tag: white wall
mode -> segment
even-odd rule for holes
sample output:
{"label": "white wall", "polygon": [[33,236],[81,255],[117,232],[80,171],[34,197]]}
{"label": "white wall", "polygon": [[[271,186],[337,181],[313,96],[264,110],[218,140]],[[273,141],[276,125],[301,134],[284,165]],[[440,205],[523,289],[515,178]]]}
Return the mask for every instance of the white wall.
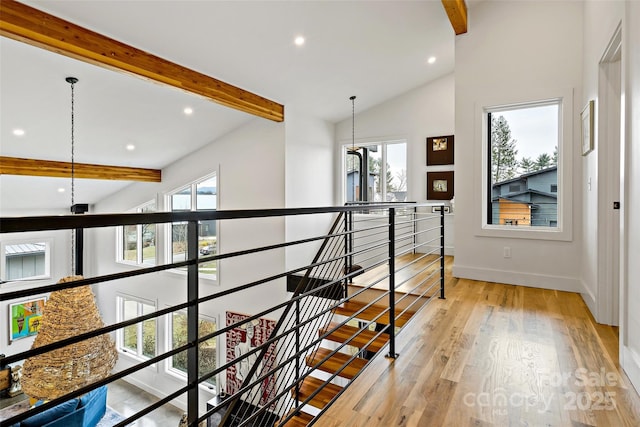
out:
{"label": "white wall", "polygon": [[[622,86],[624,134],[621,156],[624,162],[622,166],[621,223],[620,318],[620,363],[637,390],[640,390],[640,263],[640,224],[637,219],[640,214],[640,1],[586,1],[585,5],[584,60],[584,98],[596,100],[596,118],[605,113],[597,107],[602,103],[599,77],[600,61],[618,25],[622,25]],[[602,276],[599,271],[605,267],[603,254],[597,250],[603,244],[597,231],[607,222],[593,214],[586,216],[583,231],[585,238],[583,261],[584,268],[582,277],[588,289],[595,296],[590,306],[599,307],[599,298],[606,297],[597,292],[604,288],[598,281]],[[587,156],[583,161],[584,172],[583,179],[591,178],[595,188],[602,188],[606,171],[606,162],[600,161],[606,157],[610,142],[605,137],[595,141],[595,154]],[[592,208],[610,205],[605,192],[599,193],[583,188],[585,206]]]}
{"label": "white wall", "polygon": [[[407,150],[408,200],[420,202],[426,201],[426,138],[432,136],[449,135],[454,133],[454,75],[450,74],[363,112],[358,112],[358,100],[355,101],[355,142],[383,141],[397,139],[407,139]],[[336,165],[340,165],[341,146],[352,141],[352,120],[350,118],[336,124]],[[339,196],[344,192],[342,179],[337,178],[335,191]],[[339,177],[343,171],[337,170]]]}
{"label": "white wall", "polygon": [[[218,210],[283,208],[285,204],[285,125],[254,118],[243,127],[182,158],[163,170],[162,183],[136,183],[96,205],[94,213],[123,212],[155,198],[163,202],[165,193],[218,170]],[[161,272],[142,277],[101,284],[96,292],[100,309],[107,324],[116,323],[116,294],[124,294],[134,296],[155,302],[160,309],[186,301],[186,281],[184,275],[168,272]],[[200,288],[202,296],[280,272],[284,269],[284,251],[280,250],[256,256],[221,261],[219,265],[219,284],[202,281]],[[284,219],[274,219],[221,221],[218,227],[219,251],[225,252],[281,242],[284,235]],[[280,301],[286,296],[284,281],[279,281],[263,292],[253,291],[251,299],[246,296],[229,296],[222,302],[201,305],[200,313],[216,319],[219,325],[224,325],[226,310],[252,314]],[[115,262],[116,232],[111,228],[90,231],[92,274],[101,275],[125,271],[132,268]],[[185,382],[165,373],[165,366],[150,367],[126,379],[158,395],[164,395],[175,390]],[[166,332],[164,320],[158,323],[159,351],[165,351]],[[117,368],[122,369],[133,365],[135,361],[121,354]],[[224,360],[224,352],[219,350],[218,360]],[[185,398],[174,403],[184,407]],[[222,338],[219,348],[223,350],[225,342]],[[162,241],[160,236],[163,232],[159,231],[158,243]]]}
{"label": "white wall", "polygon": [[609,316],[605,319],[597,301],[606,298],[599,283],[610,278],[605,278],[604,251],[611,252],[611,248],[607,248],[606,235],[608,231],[606,219],[602,213],[611,205],[608,200],[609,192],[607,178],[607,157],[609,153],[609,146],[612,142],[603,137],[599,124],[603,114],[599,97],[599,64],[607,47],[624,16],[624,1],[604,2],[590,1],[585,3],[584,16],[583,99],[583,106],[590,100],[595,100],[596,125],[594,151],[581,159],[582,167],[582,183],[592,183],[590,188],[588,184],[581,187],[583,197],[582,210],[584,214],[582,232],[584,240],[581,278],[584,285],[583,297],[597,321],[611,323]]}
{"label": "white wall", "polygon": [[[308,116],[293,107],[286,107],[285,140],[285,194],[287,208],[332,206],[335,202],[334,191],[334,124]],[[327,233],[335,215],[287,216],[286,223],[286,240],[290,241],[319,236]],[[286,249],[286,260],[287,270],[309,264],[312,260],[321,242],[316,242]]]}
{"label": "white wall", "polygon": [[[454,134],[454,75],[450,74],[390,100],[363,112],[358,112],[356,97],[355,137],[356,143],[361,142],[382,141],[398,139],[407,139],[408,201],[426,202],[426,137]],[[343,144],[350,143],[352,138],[352,119],[350,118],[336,124],[336,177],[335,191],[340,204],[344,190],[341,151]],[[448,216],[445,224],[446,232],[446,254],[453,254],[453,236],[455,232],[452,216]],[[450,170],[449,166],[428,169],[431,170]]]}
{"label": "white wall", "polygon": [[[456,37],[455,92],[456,166],[455,193],[455,248],[454,275],[458,277],[573,291],[583,291],[580,284],[581,240],[581,209],[573,209],[573,215],[566,225],[574,236],[568,241],[538,240],[480,236],[481,215],[482,151],[482,140],[479,111],[484,106],[539,100],[553,94],[557,96],[574,93],[575,101],[565,100],[569,106],[581,106],[582,50],[582,3],[570,1],[541,2],[533,1],[504,2],[486,1],[473,4],[469,9],[469,33]],[[571,134],[572,129],[578,129],[579,108],[575,107],[567,112],[566,119],[574,121],[568,125],[565,143],[569,149],[579,143],[579,133]],[[574,165],[563,188],[572,182],[575,189],[582,188],[578,149],[568,158]],[[581,206],[581,192],[574,191],[569,205]],[[511,247],[512,256],[509,260],[503,257],[504,246]]]}
{"label": "white wall", "polygon": [[636,390],[640,390],[640,262],[640,224],[637,219],[640,215],[640,45],[640,2],[628,1],[625,5],[625,17],[623,21],[624,34],[623,39],[624,51],[623,55],[625,67],[623,71],[624,79],[626,142],[624,150],[626,178],[625,183],[625,190],[622,200],[622,212],[624,232],[622,256],[624,268],[621,274],[622,291],[620,297],[622,314],[620,336],[620,353],[621,363],[635,386]]}
{"label": "white wall", "polygon": [[[47,242],[50,246],[50,273],[48,278],[26,281],[8,282],[0,285],[0,294],[53,284],[63,277],[70,275],[71,269],[71,231],[48,231],[46,232],[16,233],[2,234],[0,242],[9,244],[28,241]],[[9,304],[39,297],[41,295],[49,296],[48,292],[28,297],[3,301],[0,305],[0,322],[3,326],[0,330],[0,354],[11,355],[29,350],[36,336],[9,342],[9,330],[6,326],[9,318]],[[53,214],[48,211],[48,215]]]}

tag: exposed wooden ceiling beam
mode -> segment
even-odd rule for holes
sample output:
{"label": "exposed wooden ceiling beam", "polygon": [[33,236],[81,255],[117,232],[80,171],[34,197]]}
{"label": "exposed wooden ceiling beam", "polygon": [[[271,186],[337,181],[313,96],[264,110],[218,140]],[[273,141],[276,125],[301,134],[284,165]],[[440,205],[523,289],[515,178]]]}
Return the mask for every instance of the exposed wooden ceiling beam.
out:
{"label": "exposed wooden ceiling beam", "polygon": [[[139,181],[146,182],[161,182],[161,170],[117,166],[74,163],[74,178],[109,180]],[[50,177],[71,178],[72,163],[68,162],[64,162],[19,158],[0,156],[0,175],[20,175]]]}
{"label": "exposed wooden ceiling beam", "polygon": [[467,9],[466,5],[465,0],[441,0],[456,35],[463,34],[467,32]]}
{"label": "exposed wooden ceiling beam", "polygon": [[224,82],[143,51],[21,3],[11,0],[1,0],[0,5],[0,35],[20,41],[96,65],[129,73],[187,91],[204,97],[225,106],[278,122],[284,121],[284,107],[280,104]]}

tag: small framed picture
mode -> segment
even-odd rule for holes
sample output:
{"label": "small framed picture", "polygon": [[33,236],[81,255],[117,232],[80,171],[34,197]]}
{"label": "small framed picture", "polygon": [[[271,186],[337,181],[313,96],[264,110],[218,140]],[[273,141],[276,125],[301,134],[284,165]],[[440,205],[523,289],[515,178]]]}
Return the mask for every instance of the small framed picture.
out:
{"label": "small framed picture", "polygon": [[446,171],[444,172],[427,172],[427,200],[451,200],[454,196],[454,171]]}
{"label": "small framed picture", "polygon": [[11,342],[20,339],[26,338],[37,334],[40,326],[40,322],[46,301],[46,296],[41,296],[36,298],[15,303],[9,304],[9,322],[10,328],[9,341]]}
{"label": "small framed picture", "polygon": [[454,163],[454,138],[453,134],[448,136],[430,137],[427,138],[427,144],[426,148],[427,156],[426,162],[427,166],[436,165],[448,165]]}
{"label": "small framed picture", "polygon": [[581,114],[582,130],[582,155],[585,156],[594,149],[594,101],[590,100],[587,104],[583,110]]}

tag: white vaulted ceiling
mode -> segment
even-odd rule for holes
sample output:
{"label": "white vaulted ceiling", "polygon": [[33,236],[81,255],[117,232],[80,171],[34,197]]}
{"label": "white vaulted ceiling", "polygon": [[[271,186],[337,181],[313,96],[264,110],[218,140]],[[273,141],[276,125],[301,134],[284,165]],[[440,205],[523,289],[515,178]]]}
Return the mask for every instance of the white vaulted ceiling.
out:
{"label": "white vaulted ceiling", "polygon": [[[350,95],[358,95],[357,108],[361,111],[451,72],[453,68],[454,35],[440,1],[163,1],[149,0],[127,1],[38,1],[24,3],[132,46],[283,104],[287,108],[295,108],[333,123],[348,118],[351,112]],[[0,156],[70,161],[70,86],[64,80],[68,75],[80,78],[76,88],[76,162],[162,169],[184,155],[205,145],[254,117],[168,87],[84,63],[6,38],[0,38]],[[64,179],[1,175],[0,180],[0,207],[3,212],[9,209],[66,208],[69,204],[69,193],[58,193],[57,188],[70,186]],[[128,182],[83,180],[77,187],[76,200],[93,203],[125,186]],[[301,48],[294,44],[294,37],[304,35],[306,42]],[[187,105],[195,110],[191,116],[185,116],[182,111]],[[25,129],[25,136],[17,137],[12,132],[16,128]],[[434,64],[426,63],[430,56],[438,58]],[[127,144],[135,144],[135,151],[126,150]]]}

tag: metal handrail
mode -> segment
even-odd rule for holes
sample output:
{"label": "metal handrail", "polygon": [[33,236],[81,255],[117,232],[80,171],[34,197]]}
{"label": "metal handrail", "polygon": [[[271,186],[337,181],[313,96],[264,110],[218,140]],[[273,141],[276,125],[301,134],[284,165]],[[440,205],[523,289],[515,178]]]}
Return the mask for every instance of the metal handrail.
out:
{"label": "metal handrail", "polygon": [[[123,214],[10,218],[0,218],[0,233],[6,233],[66,229],[79,229],[139,224],[186,222],[191,232],[185,261],[137,269],[130,271],[87,278],[79,281],[0,293],[0,301],[80,286],[93,285],[116,280],[136,277],[180,267],[187,267],[187,283],[188,297],[186,302],[45,346],[0,359],[0,364],[7,364],[106,333],[181,310],[188,309],[188,343],[163,353],[88,386],[5,421],[15,423],[93,389],[129,375],[186,350],[188,363],[187,384],[154,404],[131,416],[118,425],[126,425],[186,392],[187,396],[188,418],[190,425],[206,419],[214,410],[198,416],[198,384],[224,371],[238,362],[233,360],[219,366],[212,372],[199,374],[197,366],[199,344],[230,331],[235,325],[220,328],[211,334],[198,336],[198,305],[237,292],[241,292],[293,274],[304,273],[291,299],[268,308],[244,320],[249,321],[281,310],[280,327],[284,331],[280,334],[275,331],[262,347],[252,351],[262,359],[269,350],[270,345],[277,342],[285,361],[290,359],[296,361],[288,368],[280,363],[258,373],[258,364],[254,365],[239,391],[226,402],[236,405],[242,398],[243,391],[251,390],[252,384],[244,383],[266,378],[273,372],[290,372],[295,381],[280,387],[272,400],[256,412],[247,415],[244,424],[267,413],[272,405],[278,405],[279,410],[289,410],[284,403],[295,401],[295,410],[299,410],[321,390],[316,391],[304,401],[286,398],[287,393],[298,388],[302,380],[312,374],[324,360],[305,370],[300,369],[304,357],[317,349],[330,331],[321,336],[314,332],[319,322],[324,322],[337,306],[373,288],[373,283],[347,297],[346,291],[335,300],[326,299],[326,295],[340,283],[345,290],[347,285],[357,275],[388,263],[390,267],[387,277],[392,284],[395,273],[400,270],[392,267],[396,257],[390,257],[398,241],[412,240],[414,244],[402,243],[398,253],[404,253],[426,243],[416,243],[424,231],[418,231],[417,224],[430,219],[416,216],[417,209],[432,204],[398,203],[387,203],[320,208]],[[277,217],[323,214],[338,213],[329,234],[239,251],[198,258],[197,237],[197,225],[200,221]],[[207,295],[198,295],[199,263],[231,258],[320,241],[321,247],[311,264]],[[368,229],[380,229],[377,225],[358,224],[352,213],[380,211],[389,212],[389,224],[382,240],[354,249],[353,240],[362,238]],[[412,211],[413,220],[395,221],[395,212],[406,208]],[[361,272],[354,272],[348,269],[348,258],[358,259],[359,263],[365,263]],[[392,236],[396,227],[412,225],[414,232]],[[441,218],[441,263],[444,264],[443,218]],[[281,424],[292,417],[291,413],[279,412]],[[389,247],[383,260],[377,260],[379,249]],[[398,315],[392,305],[387,311],[392,320]],[[294,324],[285,327],[287,315],[292,313]],[[338,323],[343,326],[360,314],[356,314]],[[324,301],[314,305],[308,304],[312,299]],[[336,347],[337,351],[350,344],[346,342]],[[395,298],[391,289],[384,295]],[[327,383],[338,376],[337,371]],[[230,404],[226,413],[233,412]],[[284,342],[291,339],[291,345]]]}

